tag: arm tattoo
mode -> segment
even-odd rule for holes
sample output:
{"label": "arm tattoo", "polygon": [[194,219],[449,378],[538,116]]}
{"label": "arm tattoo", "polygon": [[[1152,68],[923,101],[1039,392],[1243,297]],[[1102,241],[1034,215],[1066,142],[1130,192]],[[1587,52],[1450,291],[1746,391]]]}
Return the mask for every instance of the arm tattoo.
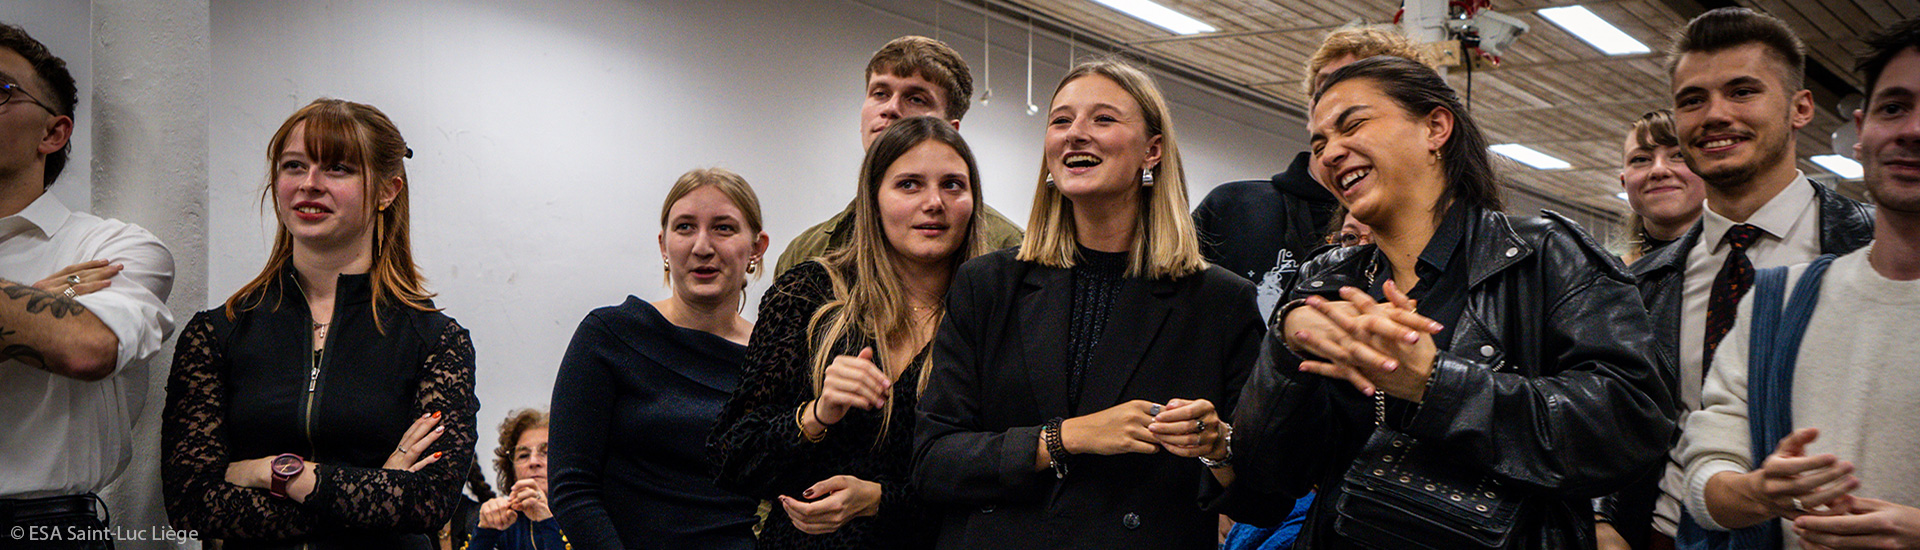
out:
{"label": "arm tattoo", "polygon": [[25,344],[5,343],[8,338],[14,335],[16,331],[0,327],[0,345],[0,361],[9,360],[19,360],[23,362],[45,370],[46,360],[39,351]]}
{"label": "arm tattoo", "polygon": [[30,286],[13,283],[0,288],[10,299],[18,300],[24,297],[27,301],[26,310],[31,314],[49,313],[55,319],[79,315],[87,310],[72,298],[47,292]]}

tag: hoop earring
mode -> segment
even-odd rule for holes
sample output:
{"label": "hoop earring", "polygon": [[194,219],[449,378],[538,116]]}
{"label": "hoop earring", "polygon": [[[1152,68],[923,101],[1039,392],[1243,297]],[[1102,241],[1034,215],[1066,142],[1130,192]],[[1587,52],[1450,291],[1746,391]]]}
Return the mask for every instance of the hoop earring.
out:
{"label": "hoop earring", "polygon": [[1143,168],[1142,171],[1141,180],[1142,186],[1149,187],[1153,186],[1155,181],[1154,175],[1149,168]]}

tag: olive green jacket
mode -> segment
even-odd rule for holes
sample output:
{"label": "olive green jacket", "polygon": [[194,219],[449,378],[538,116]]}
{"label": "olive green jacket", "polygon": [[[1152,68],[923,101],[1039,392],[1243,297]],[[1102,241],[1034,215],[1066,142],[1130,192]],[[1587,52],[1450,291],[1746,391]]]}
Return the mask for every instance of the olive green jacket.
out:
{"label": "olive green jacket", "polygon": [[[849,204],[847,208],[828,220],[807,229],[791,241],[780,257],[773,274],[776,278],[781,274],[799,264],[846,245],[852,234],[853,205]],[[991,249],[996,250],[1020,245],[1024,235],[1022,230],[990,206],[981,205],[985,208],[981,216],[982,234]]]}

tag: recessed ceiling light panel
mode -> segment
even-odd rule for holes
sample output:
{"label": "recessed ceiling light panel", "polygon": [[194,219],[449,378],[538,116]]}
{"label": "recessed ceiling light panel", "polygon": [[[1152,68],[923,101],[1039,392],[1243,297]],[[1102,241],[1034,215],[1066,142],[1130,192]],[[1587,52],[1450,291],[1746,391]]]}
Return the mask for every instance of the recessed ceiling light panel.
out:
{"label": "recessed ceiling light panel", "polygon": [[1652,51],[1646,45],[1630,36],[1583,6],[1570,6],[1540,9],[1538,14],[1608,55],[1622,55],[1646,53]]}
{"label": "recessed ceiling light panel", "polygon": [[1815,155],[1809,159],[1827,170],[1847,179],[1861,179],[1863,175],[1863,168],[1858,162],[1839,155]]}
{"label": "recessed ceiling light panel", "polygon": [[1492,151],[1537,169],[1542,170],[1559,170],[1571,168],[1570,164],[1565,161],[1519,144],[1499,144],[1489,147]]}
{"label": "recessed ceiling light panel", "polygon": [[1188,35],[1215,32],[1218,28],[1149,0],[1093,0],[1096,2],[1179,35]]}

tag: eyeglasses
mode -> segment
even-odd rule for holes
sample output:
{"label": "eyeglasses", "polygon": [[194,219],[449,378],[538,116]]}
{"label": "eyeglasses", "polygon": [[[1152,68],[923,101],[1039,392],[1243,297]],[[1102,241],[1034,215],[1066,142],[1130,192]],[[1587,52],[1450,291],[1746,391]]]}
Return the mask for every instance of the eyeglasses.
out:
{"label": "eyeglasses", "polygon": [[0,105],[10,104],[15,95],[23,97],[28,101],[44,109],[54,116],[62,116],[59,112],[39,100],[18,85],[11,83],[0,84]]}

